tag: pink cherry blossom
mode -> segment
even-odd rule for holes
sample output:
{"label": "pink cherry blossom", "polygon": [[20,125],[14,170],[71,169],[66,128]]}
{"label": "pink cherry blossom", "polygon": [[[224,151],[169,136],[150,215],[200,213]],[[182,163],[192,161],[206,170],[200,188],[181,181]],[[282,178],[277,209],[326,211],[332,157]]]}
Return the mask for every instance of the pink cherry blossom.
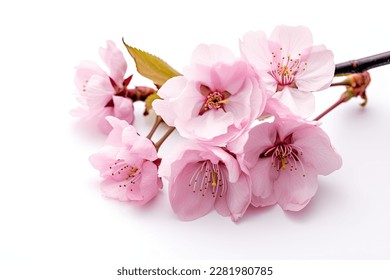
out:
{"label": "pink cherry blossom", "polygon": [[265,95],[251,68],[244,60],[236,58],[231,51],[223,47],[215,45],[199,45],[193,53],[191,63],[184,71],[184,76],[175,77],[167,81],[157,93],[164,99],[153,101],[153,108],[164,120],[169,126],[175,126],[182,136],[189,139],[194,139],[216,145],[223,145],[239,136],[261,113],[265,105]]}
{"label": "pink cherry blossom", "polygon": [[109,75],[94,62],[90,61],[82,61],[76,70],[75,83],[79,94],[78,99],[82,107],[73,110],[71,113],[76,116],[80,117],[86,121],[95,121],[98,125],[101,131],[108,134],[112,128],[105,118],[107,116],[114,116],[132,123],[134,119],[134,113],[133,102],[129,97],[127,87],[131,80],[132,76],[125,79],[124,77],[127,68],[127,64],[121,51],[115,45],[112,41],[107,41],[107,48],[100,48],[100,55],[110,72]]}
{"label": "pink cherry blossom", "polygon": [[113,127],[104,145],[99,152],[90,157],[90,161],[94,168],[100,171],[100,175],[103,179],[101,190],[105,196],[123,201],[136,201],[141,204],[145,204],[153,198],[162,187],[162,180],[157,176],[158,168],[156,162],[158,162],[158,158],[156,149],[153,143],[148,139],[138,135],[134,127],[130,125],[125,121],[112,117],[107,117],[107,121]]}
{"label": "pink cherry blossom", "polygon": [[239,165],[234,156],[222,148],[193,142],[187,142],[170,154],[170,158],[164,158],[160,167],[159,174],[167,179],[169,183],[169,195],[171,206],[180,219],[187,220],[191,220],[196,219],[205,215],[214,209],[222,216],[231,216],[232,221],[236,221],[243,216],[250,202],[251,195],[250,187],[249,176],[241,170]]}
{"label": "pink cherry blossom", "polygon": [[326,133],[319,127],[309,123],[293,119],[283,120],[276,118],[273,123],[263,123],[252,128],[248,134],[248,139],[244,147],[243,163],[248,167],[250,176],[252,181],[252,204],[255,206],[265,206],[277,203],[285,210],[298,211],[305,207],[316,192],[318,187],[317,178],[318,175],[327,175],[341,167],[342,163],[341,157],[334,150]]}
{"label": "pink cherry blossom", "polygon": [[268,89],[274,92],[274,97],[278,99],[290,108],[293,113],[306,117],[310,116],[314,110],[314,97],[312,92],[320,90],[329,86],[333,78],[334,74],[335,66],[332,52],[326,49],[324,45],[313,46],[312,34],[308,28],[301,26],[294,27],[286,26],[277,26],[268,39],[263,31],[252,32],[248,32],[240,43],[241,53],[254,68],[256,72],[264,81]]}

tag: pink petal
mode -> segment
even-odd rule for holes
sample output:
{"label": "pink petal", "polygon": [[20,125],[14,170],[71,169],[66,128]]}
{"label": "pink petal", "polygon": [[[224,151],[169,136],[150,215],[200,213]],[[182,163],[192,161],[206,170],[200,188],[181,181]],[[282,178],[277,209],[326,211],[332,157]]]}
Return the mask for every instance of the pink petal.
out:
{"label": "pink petal", "polygon": [[114,180],[110,178],[105,179],[101,184],[101,190],[103,195],[109,198],[116,199],[120,201],[127,201],[129,200],[127,196],[127,187],[120,187],[118,186],[123,184],[120,182]]}
{"label": "pink petal", "polygon": [[170,126],[174,126],[174,121],[176,120],[177,116],[175,112],[175,111],[171,109],[175,106],[171,104],[175,102],[175,100],[165,100],[157,99],[153,101],[152,105],[154,110],[157,115],[161,116],[165,123]]}
{"label": "pink petal", "polygon": [[217,45],[210,45],[200,44],[194,51],[192,55],[191,62],[191,64],[201,64],[211,66],[214,64],[223,62],[224,63],[229,64],[234,62],[236,58],[235,57],[233,53],[228,49],[224,47]]}
{"label": "pink petal", "polygon": [[75,83],[78,90],[80,94],[84,94],[83,90],[84,90],[88,83],[91,77],[91,76],[96,75],[104,77],[108,76],[106,74],[95,62],[91,61],[81,61],[79,65],[77,66],[75,76]]}
{"label": "pink petal", "polygon": [[312,34],[310,30],[306,27],[302,26],[297,26],[295,27],[282,25],[276,27],[270,36],[268,40],[278,43],[282,49],[281,54],[286,57],[289,55],[292,57],[298,57],[298,54],[302,54],[304,50],[311,47],[313,43]]}
{"label": "pink petal", "polygon": [[274,187],[274,191],[276,196],[278,200],[278,204],[285,210],[294,211],[298,211],[304,208],[315,194],[317,190],[318,186],[317,180],[317,176],[315,172],[305,166],[305,171],[302,170],[300,166],[298,166],[298,170],[280,170],[278,179],[275,182]]}
{"label": "pink petal", "polygon": [[194,119],[192,118],[198,117],[200,111],[205,101],[206,97],[201,94],[200,89],[200,84],[193,82],[188,82],[186,86],[182,91],[182,92],[175,103],[172,103],[173,108],[172,106],[171,110],[175,110],[176,114],[181,118],[187,120]]}
{"label": "pink petal", "polygon": [[183,76],[178,76],[170,79],[165,82],[162,87],[158,90],[158,94],[162,99],[169,98],[174,98],[179,96],[184,88],[186,87],[187,83],[187,79]]}
{"label": "pink petal", "polygon": [[[179,134],[186,138],[192,139],[196,138],[202,141],[209,141],[216,137],[221,135],[225,135],[229,126],[234,122],[234,118],[233,114],[228,112],[226,113],[221,110],[212,110],[202,115],[197,117],[190,120],[177,119],[175,123],[176,127],[181,127]],[[218,126],[214,125],[218,122]]]}
{"label": "pink petal", "polygon": [[276,116],[280,118],[291,119],[299,118],[300,119],[301,118],[296,115],[294,115],[290,109],[284,104],[283,104],[281,100],[276,97],[271,97],[267,99],[267,100],[263,114],[264,118],[265,117],[269,116],[267,115]]}
{"label": "pink petal", "polygon": [[133,188],[133,191],[128,191],[127,194],[129,200],[133,200],[138,201],[141,205],[145,204],[155,197],[160,189],[162,188],[162,183],[161,179],[157,175],[157,166],[153,163],[147,160],[142,167],[142,176],[139,183],[137,188]]}
{"label": "pink petal", "polygon": [[171,151],[168,155],[163,158],[161,164],[159,168],[159,176],[169,179],[172,178],[176,178],[185,166],[190,162],[197,162],[204,159],[200,155],[199,151],[203,150],[202,146],[198,143],[191,141],[185,141],[178,143],[175,147],[175,149]]}
{"label": "pink petal", "polygon": [[255,207],[264,206],[274,205],[277,201],[273,188],[275,180],[277,179],[278,173],[273,166],[270,158],[266,158],[262,159],[259,159],[254,167],[250,171],[250,176],[252,183],[252,203]]}
{"label": "pink petal", "polygon": [[[153,108],[157,115],[160,115],[166,123],[170,126],[175,126],[175,121],[179,114],[184,113],[187,118],[191,118],[192,111],[188,111],[188,106],[183,106],[183,102],[184,103],[194,104],[190,102],[198,102],[201,100],[201,96],[199,92],[193,87],[195,83],[188,83],[185,77],[179,76],[181,77],[175,77],[170,79],[159,89],[158,94],[164,99],[159,99],[155,100],[152,104]],[[186,99],[187,95],[190,95],[195,98]],[[185,95],[184,98],[180,96]]]}
{"label": "pink petal", "polygon": [[133,144],[130,150],[134,155],[137,155],[147,160],[152,161],[156,160],[157,158],[157,153],[155,145],[149,140],[149,139],[138,136],[138,138]]}
{"label": "pink petal", "polygon": [[314,95],[310,92],[302,92],[297,89],[289,87],[285,87],[282,91],[278,92],[274,95],[277,98],[286,106],[290,109],[293,114],[298,115],[304,118],[308,117],[312,115],[315,109],[315,100]]}
{"label": "pink petal", "polygon": [[[237,127],[240,127],[242,120],[246,118],[249,119],[250,115],[250,110],[259,112],[261,108],[263,103],[261,99],[262,95],[260,92],[256,92],[253,84],[248,78],[242,86],[241,91],[237,94],[233,95],[228,98],[229,102],[224,107],[226,111],[231,112],[235,117],[237,121],[233,124]],[[250,100],[251,97],[256,98],[255,100]],[[257,94],[250,94],[253,92]]]}
{"label": "pink petal", "polygon": [[126,146],[130,151],[130,149],[135,143],[135,142],[141,140],[139,139],[143,139],[142,137],[138,135],[137,131],[134,126],[128,124],[128,125],[125,126],[117,129],[121,131],[120,140],[120,142],[122,146]]}
{"label": "pink petal", "polygon": [[96,110],[97,113],[95,113],[94,117],[97,121],[97,124],[100,131],[105,134],[109,134],[112,130],[112,126],[110,125],[106,119],[107,116],[112,116],[113,114],[113,107],[104,107],[99,110],[101,111]]}
{"label": "pink petal", "polygon": [[238,156],[242,156],[244,153],[244,147],[247,141],[248,141],[249,131],[247,130],[237,138],[227,144],[227,149]]}
{"label": "pink petal", "polygon": [[264,70],[268,71],[271,60],[272,62],[272,57],[271,52],[268,48],[267,40],[266,36],[264,32],[260,31],[254,32],[252,31],[245,34],[242,41],[240,41],[240,48],[242,56],[253,66],[258,74],[262,73]]}
{"label": "pink petal", "polygon": [[242,173],[237,182],[229,184],[227,192],[226,197],[227,204],[231,213],[231,217],[233,221],[236,221],[242,217],[250,203],[251,199],[250,180],[248,176]]}
{"label": "pink petal", "polygon": [[218,214],[224,217],[230,216],[231,214],[230,210],[227,203],[226,197],[218,198],[220,197],[218,197],[215,202],[214,207]]}
{"label": "pink petal", "polygon": [[342,160],[340,156],[334,149],[327,134],[320,128],[315,126],[307,125],[307,127],[296,131],[293,136],[294,144],[302,149],[303,153],[302,157],[304,162],[313,166],[318,174],[327,175],[340,168],[342,164]]}
{"label": "pink petal", "polygon": [[113,96],[114,110],[114,116],[120,119],[125,120],[130,124],[132,124],[134,120],[134,109],[133,102],[131,99],[122,97],[120,96]]}
{"label": "pink petal", "polygon": [[215,200],[210,190],[203,196],[201,191],[197,188],[193,193],[193,186],[189,186],[191,179],[202,163],[188,163],[182,170],[175,180],[169,182],[169,187],[170,201],[173,211],[177,214],[180,219],[187,220],[192,220],[196,219],[205,215],[213,209]]}
{"label": "pink petal", "polygon": [[91,110],[100,109],[106,106],[111,99],[114,94],[114,90],[110,84],[107,76],[102,76],[94,75],[91,76],[85,91],[87,105],[89,106]]}
{"label": "pink petal", "polygon": [[298,73],[295,79],[298,89],[302,91],[315,91],[323,89],[329,87],[333,79],[334,75],[335,66],[333,53],[325,48],[326,47],[322,45],[320,46],[313,47],[311,53],[306,62],[305,70]]}
{"label": "pink petal", "polygon": [[94,154],[89,157],[89,160],[92,166],[96,169],[100,171],[100,176],[104,178],[109,177],[110,177],[111,173],[109,170],[109,168],[113,161],[115,161],[117,153],[118,153],[118,149],[117,147],[109,146],[103,146],[99,151],[99,152]]}
{"label": "pink petal", "polygon": [[116,46],[113,41],[107,41],[107,48],[100,48],[99,53],[102,59],[105,63],[110,71],[110,75],[109,76],[115,81],[118,86],[122,85],[127,68],[127,64],[122,53]]}
{"label": "pink petal", "polygon": [[115,146],[120,147],[122,144],[122,137],[123,129],[129,126],[129,124],[125,121],[112,116],[107,116],[106,119],[113,129],[112,129],[105,142],[105,145]]}
{"label": "pink petal", "polygon": [[[121,147],[118,152],[116,158],[116,159],[120,159],[124,161],[127,165],[132,166],[139,168],[144,164],[145,160],[145,159],[136,154],[131,151],[129,151],[127,147]],[[127,176],[125,171],[125,177]]]}
{"label": "pink petal", "polygon": [[215,65],[211,68],[211,74],[212,81],[214,88],[211,90],[217,90],[221,92],[223,91],[227,91],[231,94],[235,94],[240,91],[241,88],[248,77],[248,76],[244,74],[249,73],[248,65],[243,61],[237,61],[233,64],[227,64],[219,63]]}
{"label": "pink petal", "polygon": [[268,96],[267,92],[268,92],[264,84],[261,80],[259,84],[256,80],[251,79],[251,83],[253,88],[250,100],[251,114],[250,119],[252,123],[254,119],[255,120],[258,119],[262,114],[265,108]]}
{"label": "pink petal", "polygon": [[[209,147],[210,151],[216,156],[218,157],[213,163],[217,164],[219,161],[223,162],[226,167],[226,173],[228,177],[229,182],[237,182],[241,173],[241,170],[239,165],[236,159],[230,154],[225,151],[219,147]],[[210,156],[207,157],[210,158]]]}
{"label": "pink petal", "polygon": [[208,87],[213,90],[215,90],[214,87],[211,74],[211,66],[207,65],[199,64],[192,64],[189,66],[185,67],[183,72],[185,77],[189,81],[195,82],[199,85],[197,86],[204,85]]}
{"label": "pink petal", "polygon": [[273,124],[269,123],[263,123],[254,127],[249,131],[248,140],[244,147],[245,157],[245,161],[249,168],[253,168],[257,163],[259,159],[260,154],[264,152],[269,148],[273,146],[276,138],[276,132]]}

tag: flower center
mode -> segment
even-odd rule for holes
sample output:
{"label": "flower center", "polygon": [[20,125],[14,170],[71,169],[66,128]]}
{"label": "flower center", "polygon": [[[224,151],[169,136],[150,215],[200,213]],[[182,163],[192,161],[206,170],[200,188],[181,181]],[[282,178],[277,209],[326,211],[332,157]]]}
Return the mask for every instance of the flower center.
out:
{"label": "flower center", "polygon": [[202,85],[200,87],[200,91],[203,96],[205,96],[205,101],[200,110],[199,115],[203,115],[205,112],[213,109],[215,110],[222,109],[225,113],[226,111],[223,105],[225,105],[229,102],[228,98],[230,95],[230,93],[226,91],[221,92],[216,90],[215,91],[209,90],[211,89],[206,86]]}
{"label": "flower center", "polygon": [[[129,76],[129,77],[125,79],[122,83],[122,86],[118,86],[114,80],[110,76],[109,78],[111,85],[113,88],[115,93],[113,94],[116,96],[121,96],[126,98],[130,98],[131,96],[129,95],[130,91],[127,88],[132,78],[132,75]],[[105,106],[106,107],[114,107],[114,103],[112,97],[107,103]]]}
{"label": "flower center", "polygon": [[205,196],[209,189],[214,198],[218,195],[221,197],[226,193],[228,184],[223,169],[218,162],[218,164],[213,164],[208,160],[200,163],[200,165],[196,170],[190,180],[189,185],[192,189],[193,193],[197,192]]}
{"label": "flower center", "polygon": [[135,166],[131,166],[128,164],[122,159],[117,159],[109,168],[111,172],[111,175],[114,180],[122,183],[117,187],[121,187],[119,188],[130,186],[135,184],[135,182],[139,180],[141,176],[141,172],[139,168]]}
{"label": "flower center", "polygon": [[[295,82],[295,76],[299,73],[305,70],[307,66],[307,62],[301,60],[301,54],[299,53],[297,59],[292,59],[290,54],[286,56],[288,57],[282,56],[278,56],[272,51],[272,55],[273,57],[271,62],[270,60],[271,69],[269,73],[277,82],[278,88],[277,86],[277,91],[281,90],[286,86],[291,86],[296,87]],[[282,51],[282,48],[279,49]]]}
{"label": "flower center", "polygon": [[307,176],[306,175],[305,169],[303,164],[300,158],[303,154],[303,152],[301,148],[293,144],[284,142],[281,142],[263,152],[259,157],[262,158],[271,157],[271,164],[277,171],[284,170],[294,171],[298,170],[299,165],[303,171],[303,177]]}

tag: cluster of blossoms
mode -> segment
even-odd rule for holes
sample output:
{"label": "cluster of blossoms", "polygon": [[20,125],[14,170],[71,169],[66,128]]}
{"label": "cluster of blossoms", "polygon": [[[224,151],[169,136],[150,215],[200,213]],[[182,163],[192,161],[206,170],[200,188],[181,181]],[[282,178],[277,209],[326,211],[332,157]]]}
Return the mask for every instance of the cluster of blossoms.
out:
{"label": "cluster of blossoms", "polygon": [[[106,196],[123,201],[136,201],[142,205],[151,200],[163,186],[161,178],[165,178],[169,186],[169,198],[173,210],[182,220],[191,220],[201,217],[214,209],[223,216],[229,216],[235,221],[241,218],[249,206],[262,207],[277,204],[285,210],[298,211],[305,207],[317,191],[317,175],[327,175],[341,167],[341,158],[335,151],[326,133],[319,127],[319,122],[307,120],[314,111],[314,92],[329,87],[334,76],[335,66],[332,53],[323,46],[313,46],[311,31],[304,27],[277,26],[269,37],[260,31],[246,33],[240,43],[241,56],[237,57],[227,48],[217,45],[199,45],[194,51],[189,65],[183,69],[183,73],[167,80],[157,91],[159,98],[153,101],[152,106],[156,114],[169,126],[176,129],[185,140],[161,160],[158,156],[158,148],[162,143],[154,144],[149,137],[140,136],[131,124],[134,119],[133,102],[140,88],[127,89],[132,77],[124,78],[127,66],[122,54],[111,41],[106,48],[101,50],[101,56],[111,72],[107,74],[94,63],[84,62],[77,68],[76,81],[83,107],[76,112],[84,118],[97,119],[102,130],[109,134],[104,147],[90,158],[92,165],[99,170],[102,178],[102,191]],[[141,88],[143,93],[155,93],[152,89]]]}

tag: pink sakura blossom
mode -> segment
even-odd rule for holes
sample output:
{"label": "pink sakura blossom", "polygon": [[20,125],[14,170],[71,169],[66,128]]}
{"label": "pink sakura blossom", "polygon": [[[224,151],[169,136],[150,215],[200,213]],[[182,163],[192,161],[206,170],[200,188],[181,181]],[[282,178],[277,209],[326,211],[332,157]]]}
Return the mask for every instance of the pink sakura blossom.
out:
{"label": "pink sakura blossom", "polygon": [[255,206],[267,206],[277,203],[285,210],[298,211],[305,207],[316,192],[318,187],[317,178],[318,175],[327,175],[341,167],[342,163],[341,157],[337,154],[332,146],[328,137],[322,129],[315,125],[293,119],[283,120],[276,118],[273,123],[263,123],[252,128],[248,134],[248,139],[243,149],[244,150],[243,163],[247,166],[252,182],[252,204]]}
{"label": "pink sakura blossom", "polygon": [[109,75],[94,62],[90,61],[82,61],[76,70],[75,83],[79,93],[78,99],[82,106],[70,112],[76,116],[80,117],[86,121],[95,120],[103,133],[110,133],[111,127],[105,118],[107,116],[114,116],[120,119],[126,120],[128,123],[132,123],[134,119],[134,114],[133,101],[127,96],[128,92],[127,87],[131,80],[132,75],[125,79],[124,77],[127,68],[127,64],[121,51],[115,45],[112,41],[107,41],[107,48],[101,48],[99,53],[110,72]]}
{"label": "pink sakura blossom", "polygon": [[171,153],[169,158],[164,158],[160,167],[159,174],[167,179],[169,183],[169,195],[171,206],[180,219],[185,220],[193,220],[205,215],[215,208],[218,213],[223,216],[231,216],[232,221],[236,221],[243,216],[249,204],[251,199],[249,176],[241,170],[239,164],[233,155],[224,149],[219,147],[215,147],[199,143],[187,142]]}
{"label": "pink sakura blossom", "polygon": [[217,45],[199,45],[193,53],[191,63],[184,71],[184,76],[175,77],[167,81],[160,89],[158,93],[162,99],[153,101],[153,107],[157,114],[161,116],[168,125],[174,126],[183,137],[205,142],[216,145],[223,145],[239,136],[263,111],[265,104],[265,96],[261,86],[257,80],[255,74],[249,65],[243,60],[236,58],[230,50]]}
{"label": "pink sakura blossom", "polygon": [[308,28],[301,26],[296,27],[284,26],[277,26],[272,33],[268,40],[264,32],[260,31],[254,32],[248,32],[240,43],[241,53],[253,67],[258,75],[263,79],[268,89],[274,93],[274,97],[279,99],[282,102],[295,114],[305,117],[310,116],[314,110],[314,97],[312,92],[327,88],[330,84],[334,75],[335,66],[332,52],[326,49],[324,45],[313,46],[312,34]]}
{"label": "pink sakura blossom", "polygon": [[158,168],[156,163],[159,162],[156,149],[153,143],[148,139],[138,135],[134,127],[130,125],[125,121],[112,117],[107,117],[107,121],[113,127],[104,145],[99,152],[90,157],[90,161],[94,168],[100,171],[100,175],[103,179],[101,190],[106,197],[117,199],[121,201],[136,201],[141,204],[145,204],[153,198],[162,187],[162,181],[157,174]]}

